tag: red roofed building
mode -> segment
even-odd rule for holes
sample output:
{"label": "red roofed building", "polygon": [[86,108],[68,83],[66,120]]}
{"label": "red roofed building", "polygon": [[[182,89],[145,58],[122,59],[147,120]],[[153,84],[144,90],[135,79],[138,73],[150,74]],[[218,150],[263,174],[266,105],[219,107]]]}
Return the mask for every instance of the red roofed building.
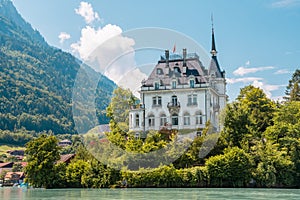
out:
{"label": "red roofed building", "polygon": [[14,162],[6,162],[4,163],[0,163],[0,174],[4,171],[12,171],[12,169]]}
{"label": "red roofed building", "polygon": [[69,164],[71,161],[75,156],[75,154],[67,154],[63,155],[60,155],[60,161],[59,159],[58,163],[64,163]]}
{"label": "red roofed building", "polygon": [[15,184],[16,183],[21,184],[23,181],[25,177],[24,172],[7,172],[4,178],[4,185],[6,186],[10,186]]}

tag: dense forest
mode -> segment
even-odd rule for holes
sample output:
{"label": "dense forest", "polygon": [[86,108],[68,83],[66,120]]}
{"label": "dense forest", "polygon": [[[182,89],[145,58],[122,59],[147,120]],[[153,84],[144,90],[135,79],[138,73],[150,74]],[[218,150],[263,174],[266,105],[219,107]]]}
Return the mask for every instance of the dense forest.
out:
{"label": "dense forest", "polygon": [[[89,79],[97,80],[101,78],[98,84],[96,95],[96,105],[99,123],[108,123],[108,119],[103,112],[109,103],[115,84],[104,76],[94,71],[87,66],[83,66],[82,63],[69,53],[64,52],[48,45],[38,31],[32,29],[31,25],[24,21],[15,8],[10,0],[0,0],[0,95],[0,138],[4,130],[13,132],[17,132],[22,129],[26,133],[33,131],[37,133],[45,131],[51,131],[55,134],[61,134],[68,133],[73,134],[77,132],[72,114],[72,96],[73,88],[78,70],[84,67],[88,74],[87,81],[82,87],[86,90],[92,90],[89,84]],[[76,109],[87,115],[89,111],[84,109],[83,105],[77,105]]]}
{"label": "dense forest", "polygon": [[[27,176],[27,181],[34,186],[50,188],[61,187],[86,187],[91,188],[114,187],[267,187],[300,188],[300,91],[299,87],[300,75],[300,70],[296,70],[286,89],[286,101],[279,103],[269,99],[263,91],[250,85],[241,89],[239,94],[235,101],[228,103],[223,113],[223,130],[219,133],[210,132],[210,126],[208,122],[201,136],[197,136],[190,144],[187,149],[180,149],[181,154],[171,163],[166,164],[165,160],[173,156],[176,149],[181,147],[173,143],[180,134],[175,130],[166,137],[165,133],[152,131],[148,133],[145,139],[134,137],[134,133],[128,131],[123,123],[119,123],[115,119],[123,116],[114,116],[114,109],[120,109],[120,104],[124,105],[134,103],[131,92],[118,87],[114,92],[114,96],[107,110],[110,119],[111,132],[106,134],[107,140],[103,139],[101,134],[96,132],[86,134],[76,148],[76,156],[70,164],[56,163],[59,157],[60,149],[57,145],[57,137],[43,135],[29,142],[26,149],[28,165],[25,169]],[[155,158],[140,156],[163,149],[168,145],[172,146],[162,154],[154,154]],[[123,154],[111,147],[115,145],[131,153]],[[213,148],[209,152],[201,157],[201,151],[213,144]],[[51,176],[43,176],[43,174],[51,174]],[[41,158],[47,158],[47,162]]]}

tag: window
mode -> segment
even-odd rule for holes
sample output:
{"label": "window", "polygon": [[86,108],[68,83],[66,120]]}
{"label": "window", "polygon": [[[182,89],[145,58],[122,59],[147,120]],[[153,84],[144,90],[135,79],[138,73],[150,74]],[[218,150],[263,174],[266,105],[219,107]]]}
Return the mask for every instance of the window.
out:
{"label": "window", "polygon": [[197,95],[195,94],[190,94],[192,95],[188,95],[188,105],[197,105]]}
{"label": "window", "polygon": [[162,104],[162,97],[160,96],[154,96],[156,97],[152,97],[152,100],[153,104],[152,102],[153,105],[151,106],[156,107],[160,107]]}
{"label": "window", "polygon": [[162,99],[159,95],[157,98],[157,102],[159,103],[157,103],[160,107],[162,104]]}
{"label": "window", "polygon": [[172,125],[178,125],[178,114],[173,114],[172,117]]}
{"label": "window", "polygon": [[155,86],[154,84],[155,90],[158,90],[160,85],[159,84],[158,82],[155,82]]}
{"label": "window", "polygon": [[185,113],[184,116],[184,125],[190,125],[190,117],[189,113]]}
{"label": "window", "polygon": [[139,114],[136,114],[135,119],[135,127],[139,127]]}
{"label": "window", "polygon": [[178,102],[177,100],[177,96],[173,95],[175,96],[172,96],[172,106],[177,106]]}
{"label": "window", "polygon": [[167,122],[167,119],[165,114],[162,114],[160,117],[160,126],[165,126]]}
{"label": "window", "polygon": [[192,78],[190,81],[190,88],[194,88],[195,82],[194,78],[193,80]]}
{"label": "window", "polygon": [[197,111],[196,114],[196,124],[198,125],[203,124],[202,115],[201,111]]}
{"label": "window", "polygon": [[152,97],[153,105],[154,106],[156,106],[157,102],[157,98],[156,97]]}
{"label": "window", "polygon": [[180,69],[179,68],[177,63],[176,62],[177,65],[175,65],[174,70],[175,73],[180,73]]}
{"label": "window", "polygon": [[163,73],[162,69],[161,68],[157,68],[157,73],[156,71],[157,75],[162,75]]}
{"label": "window", "polygon": [[172,88],[175,89],[176,88],[176,84],[177,84],[176,80],[173,80],[172,83]]}
{"label": "window", "polygon": [[154,127],[155,125],[155,118],[153,114],[152,114],[148,116],[150,117],[148,119],[149,127]]}

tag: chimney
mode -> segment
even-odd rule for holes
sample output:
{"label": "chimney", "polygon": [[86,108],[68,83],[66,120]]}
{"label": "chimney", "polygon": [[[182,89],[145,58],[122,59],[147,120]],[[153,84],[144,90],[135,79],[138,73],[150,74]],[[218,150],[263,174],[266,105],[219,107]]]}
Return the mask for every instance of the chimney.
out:
{"label": "chimney", "polygon": [[165,50],[166,64],[167,69],[169,66],[169,50]]}
{"label": "chimney", "polygon": [[185,47],[183,50],[183,67],[186,67],[186,58],[187,52]]}

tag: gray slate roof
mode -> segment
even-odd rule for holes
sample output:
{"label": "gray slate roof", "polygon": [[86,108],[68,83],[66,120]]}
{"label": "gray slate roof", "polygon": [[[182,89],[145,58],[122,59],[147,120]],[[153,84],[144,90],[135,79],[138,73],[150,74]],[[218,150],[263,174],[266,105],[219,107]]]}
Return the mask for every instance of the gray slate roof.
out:
{"label": "gray slate roof", "polygon": [[[189,84],[189,81],[191,77],[195,77],[195,84],[203,83],[207,83],[208,81],[208,70],[204,67],[196,54],[192,54],[195,56],[191,57],[187,57],[186,62],[186,71],[184,74],[183,60],[179,55],[175,57],[180,59],[175,59],[169,60],[169,67],[167,67],[166,60],[164,57],[161,57],[161,61],[160,59],[150,75],[147,80],[143,82],[143,86],[153,86],[155,82],[159,80],[161,85],[165,86],[170,85],[173,79],[176,78],[178,82],[178,84]],[[158,69],[160,69],[161,73],[158,73]]]}

